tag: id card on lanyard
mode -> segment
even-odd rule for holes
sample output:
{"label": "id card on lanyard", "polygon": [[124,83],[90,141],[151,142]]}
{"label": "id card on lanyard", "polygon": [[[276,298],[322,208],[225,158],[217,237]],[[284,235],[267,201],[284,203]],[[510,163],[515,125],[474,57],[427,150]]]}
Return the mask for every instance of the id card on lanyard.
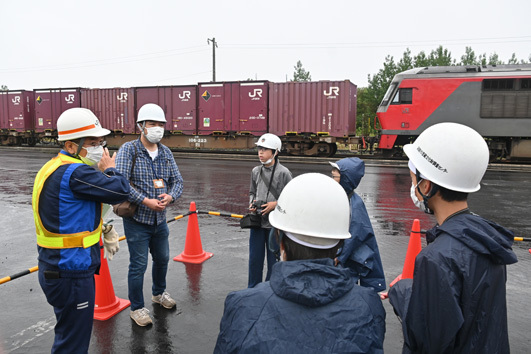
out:
{"label": "id card on lanyard", "polygon": [[151,165],[153,173],[153,175],[155,178],[153,180],[154,188],[157,189],[161,189],[165,187],[164,180],[161,178],[157,178],[157,175],[154,166],[153,160],[151,160]]}

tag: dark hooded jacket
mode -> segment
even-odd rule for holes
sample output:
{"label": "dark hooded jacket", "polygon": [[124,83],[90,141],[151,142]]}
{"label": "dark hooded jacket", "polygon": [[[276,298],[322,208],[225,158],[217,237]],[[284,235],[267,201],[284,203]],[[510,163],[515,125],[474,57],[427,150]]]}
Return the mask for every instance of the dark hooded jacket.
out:
{"label": "dark hooded jacket", "polygon": [[390,289],[389,296],[396,313],[403,319],[404,343],[403,353],[509,353],[506,299],[506,265],[518,262],[511,248],[514,238],[512,232],[492,222],[470,213],[461,213],[446,220],[443,224],[428,231],[427,238],[429,245],[419,253],[415,261],[414,280],[407,279],[400,281]]}
{"label": "dark hooded jacket", "polygon": [[385,311],[377,294],[373,291],[355,284],[348,270],[340,267],[334,267],[331,259],[278,262],[273,266],[271,280],[260,284],[255,287],[231,293],[226,297],[224,313],[220,325],[220,331],[214,353],[383,353],[383,343],[385,331]]}
{"label": "dark hooded jacket", "polygon": [[338,258],[341,264],[351,270],[356,282],[359,280],[359,285],[367,287],[372,287],[377,293],[386,289],[385,277],[377,243],[370,219],[363,201],[354,191],[356,189],[365,173],[365,166],[363,161],[358,158],[346,158],[336,162],[340,169],[340,184],[344,189],[350,198],[350,224],[349,231],[352,237],[346,240]]}

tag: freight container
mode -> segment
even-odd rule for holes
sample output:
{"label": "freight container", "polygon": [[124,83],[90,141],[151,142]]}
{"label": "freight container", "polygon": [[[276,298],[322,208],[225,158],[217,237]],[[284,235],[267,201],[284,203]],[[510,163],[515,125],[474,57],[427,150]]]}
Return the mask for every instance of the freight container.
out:
{"label": "freight container", "polygon": [[231,124],[232,112],[232,86],[239,84],[237,83],[200,83],[198,86],[198,108],[199,112],[198,131],[198,135],[220,135],[228,133],[232,130]]}
{"label": "freight container", "polygon": [[80,88],[61,88],[59,89],[38,89],[34,90],[35,104],[35,119],[34,124],[36,133],[45,133],[40,135],[51,135],[56,129],[57,120],[62,113],[68,109],[79,107],[81,106],[80,95]]}
{"label": "freight container", "polygon": [[108,129],[117,134],[131,134],[135,133],[136,120],[135,111],[135,101],[134,88],[111,88],[109,89],[81,89],[81,107],[89,109],[99,118],[101,124],[104,128]]}
{"label": "freight container", "polygon": [[231,85],[232,91],[232,99],[231,130],[241,134],[247,134],[259,136],[267,132],[268,116],[268,82],[242,82],[237,85],[235,84]]}
{"label": "freight container", "polygon": [[350,80],[340,81],[296,82],[276,83],[269,83],[269,132],[281,136],[327,136],[342,138],[355,135],[356,119],[357,88]]}
{"label": "freight container", "polygon": [[168,131],[173,134],[196,134],[197,130],[197,85],[189,85],[187,86],[142,87],[136,88],[136,103],[137,115],[140,108],[147,103],[154,103],[162,107],[166,115],[167,122],[165,128]]}
{"label": "freight container", "polygon": [[13,135],[18,135],[12,133],[26,133],[31,134],[34,128],[33,123],[34,110],[33,99],[33,91],[18,90],[16,91],[12,91],[4,91],[0,92],[0,120],[1,124],[0,128],[5,132],[9,132]]}

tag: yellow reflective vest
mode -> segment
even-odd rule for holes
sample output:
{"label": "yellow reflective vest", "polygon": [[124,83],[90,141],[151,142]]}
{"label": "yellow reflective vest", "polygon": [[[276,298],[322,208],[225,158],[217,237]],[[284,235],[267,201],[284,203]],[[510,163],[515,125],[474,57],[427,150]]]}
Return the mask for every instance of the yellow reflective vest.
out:
{"label": "yellow reflective vest", "polygon": [[100,223],[96,229],[79,232],[59,234],[51,232],[44,227],[39,212],[39,201],[43,186],[47,179],[61,166],[66,164],[81,163],[78,159],[59,153],[56,157],[52,159],[42,167],[36,177],[33,190],[32,203],[38,245],[45,248],[59,249],[80,247],[87,248],[99,242],[101,235],[103,221],[100,216]]}

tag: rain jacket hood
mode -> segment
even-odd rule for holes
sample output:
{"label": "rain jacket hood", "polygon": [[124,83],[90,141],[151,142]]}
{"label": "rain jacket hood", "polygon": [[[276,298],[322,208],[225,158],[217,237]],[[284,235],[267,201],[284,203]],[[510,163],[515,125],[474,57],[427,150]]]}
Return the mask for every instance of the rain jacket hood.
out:
{"label": "rain jacket hood", "polygon": [[477,215],[473,214],[461,214],[451,218],[452,223],[444,222],[443,224],[428,231],[426,236],[428,243],[432,242],[440,235],[444,233],[464,244],[470,249],[491,259],[493,263],[500,264],[512,264],[517,262],[517,258],[511,248],[514,241],[514,236],[513,232],[491,221],[484,219]]}
{"label": "rain jacket hood", "polygon": [[277,271],[271,275],[270,284],[276,295],[287,300],[306,306],[313,307],[324,306],[340,298],[350,291],[354,285],[349,273],[340,268],[334,267],[331,259],[313,260],[310,265],[305,261],[298,261],[282,262],[276,267]]}
{"label": "rain jacket hood", "polygon": [[358,186],[365,172],[365,166],[364,161],[356,157],[355,157],[338,160],[336,163],[340,168],[341,179],[340,180],[340,184],[345,190],[349,196]]}
{"label": "rain jacket hood", "polygon": [[383,353],[383,343],[385,331],[385,311],[378,295],[371,289],[361,287],[355,284],[347,269],[334,267],[332,259],[319,259],[279,262],[273,266],[271,280],[259,284],[252,288],[230,293],[226,298],[224,312],[214,353]]}

